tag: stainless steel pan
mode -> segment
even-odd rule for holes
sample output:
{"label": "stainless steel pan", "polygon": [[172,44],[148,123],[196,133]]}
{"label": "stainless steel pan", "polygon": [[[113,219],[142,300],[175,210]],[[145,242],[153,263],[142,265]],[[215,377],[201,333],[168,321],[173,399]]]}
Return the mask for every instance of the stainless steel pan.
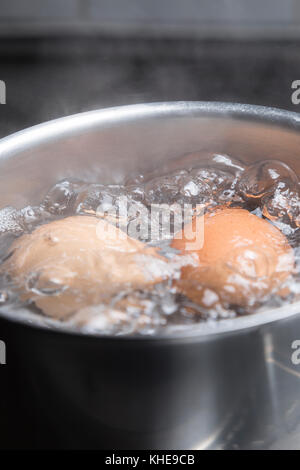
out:
{"label": "stainless steel pan", "polygon": [[[132,449],[235,448],[300,448],[300,367],[291,363],[292,342],[300,337],[300,305],[295,304],[283,308],[221,322],[216,325],[200,325],[181,333],[157,337],[105,337],[79,334],[63,329],[59,331],[41,323],[32,324],[16,315],[2,315],[0,327],[7,340],[8,355],[14,363],[12,384],[22,376],[22,389],[17,396],[29,409],[38,429],[28,440],[28,447]],[[38,201],[55,182],[68,175],[101,182],[118,182],[138,171],[152,170],[189,152],[204,151],[222,152],[249,162],[270,158],[284,161],[300,174],[300,115],[286,111],[240,104],[180,102],[138,105],[94,111],[52,121],[15,134],[0,141],[0,207],[11,205],[19,207]]]}

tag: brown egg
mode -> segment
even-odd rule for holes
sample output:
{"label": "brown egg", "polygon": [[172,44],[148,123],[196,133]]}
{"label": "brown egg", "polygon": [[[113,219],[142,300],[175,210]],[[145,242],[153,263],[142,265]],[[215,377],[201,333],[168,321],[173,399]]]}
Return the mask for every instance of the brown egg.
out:
{"label": "brown egg", "polygon": [[[284,235],[275,227],[265,220],[260,218],[244,209],[219,207],[212,212],[207,213],[204,217],[204,242],[202,248],[195,250],[199,263],[197,267],[187,266],[182,268],[180,280],[174,282],[180,292],[205,308],[211,308],[218,304],[227,307],[231,305],[242,306],[253,306],[262,301],[264,297],[278,290],[293,270],[294,264],[293,251]],[[172,242],[172,246],[182,253],[192,252],[187,250],[188,244],[192,242],[186,239],[182,231]],[[188,232],[194,231],[195,221],[188,228]]]}
{"label": "brown egg", "polygon": [[34,230],[31,234],[22,236],[14,242],[11,248],[12,254],[3,266],[22,293],[22,298],[33,302],[47,315],[58,318],[63,318],[83,308],[110,300],[112,296],[127,288],[142,289],[160,281],[167,275],[168,265],[164,258],[158,255],[156,249],[147,247],[142,242],[133,239],[117,228],[103,220],[88,216],[74,216],[46,224]]}

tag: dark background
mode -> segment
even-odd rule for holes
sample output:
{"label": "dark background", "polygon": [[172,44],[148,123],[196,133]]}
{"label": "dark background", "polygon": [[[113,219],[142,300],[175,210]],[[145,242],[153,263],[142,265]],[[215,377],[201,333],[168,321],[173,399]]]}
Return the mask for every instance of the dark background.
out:
{"label": "dark background", "polygon": [[7,83],[7,105],[0,105],[0,137],[44,121],[74,113],[105,107],[145,102],[184,100],[201,100],[249,103],[283,108],[297,111],[298,107],[291,102],[291,83],[300,78],[300,67],[299,40],[218,40],[117,37],[100,36],[80,37],[0,38],[0,78]]}

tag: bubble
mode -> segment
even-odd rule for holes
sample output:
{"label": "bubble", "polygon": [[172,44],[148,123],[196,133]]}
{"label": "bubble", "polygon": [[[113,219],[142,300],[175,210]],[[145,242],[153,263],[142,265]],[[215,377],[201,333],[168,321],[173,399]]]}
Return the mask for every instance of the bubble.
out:
{"label": "bubble", "polygon": [[114,199],[118,196],[121,189],[118,190],[118,187],[112,186],[107,187],[101,184],[89,184],[78,196],[76,202],[76,213],[81,214],[86,214],[84,213],[92,214],[96,214],[97,209],[99,205],[110,207],[114,204]]}
{"label": "bubble", "polygon": [[7,302],[9,298],[9,297],[8,293],[4,291],[0,291],[0,304],[3,304]]}
{"label": "bubble", "polygon": [[272,271],[269,259],[264,252],[257,247],[253,250],[250,248],[246,250],[242,247],[234,250],[226,264],[229,269],[239,274],[246,279],[254,280],[268,276]]}
{"label": "bubble", "polygon": [[44,200],[42,204],[43,208],[48,212],[55,215],[69,215],[73,209],[79,192],[82,191],[85,186],[85,183],[75,180],[64,179],[58,183],[49,191]]}
{"label": "bubble", "polygon": [[277,185],[284,180],[289,181],[294,184],[298,184],[298,179],[295,173],[284,163],[276,160],[267,160],[265,161],[259,162],[252,165],[244,172],[239,180],[237,187],[237,190],[244,199],[249,200],[259,200],[264,196],[273,192]]}
{"label": "bubble", "polygon": [[225,154],[214,154],[212,157],[212,163],[213,167],[217,170],[221,170],[227,173],[231,173],[234,177],[236,177],[246,170],[246,166],[241,161],[235,158],[229,156]]}
{"label": "bubble", "polygon": [[[197,204],[204,205],[206,209],[218,205],[234,205],[248,209],[260,217],[266,217],[284,233],[295,250],[296,272],[288,286],[290,290],[289,301],[300,298],[300,200],[298,179],[293,171],[281,161],[269,160],[248,166],[231,156],[211,152],[198,158],[195,166],[186,165],[184,169],[159,169],[155,173],[133,175],[122,185],[94,183],[73,179],[64,179],[53,186],[40,205],[24,207],[21,211],[9,206],[0,211],[0,266],[10,255],[8,248],[13,240],[24,233],[28,233],[41,224],[64,217],[76,215],[94,215],[115,224],[129,235],[158,248],[161,256],[168,260],[168,279],[141,293],[129,289],[108,300],[108,304],[92,306],[75,313],[66,321],[78,329],[112,335],[126,335],[130,334],[153,335],[169,327],[168,331],[205,321],[214,323],[221,318],[230,318],[252,311],[235,306],[222,307],[215,292],[199,284],[199,289],[203,289],[203,305],[197,305],[174,290],[173,281],[178,278],[183,265],[192,264],[191,260],[181,259],[181,265],[178,261],[178,252],[170,247],[170,239],[179,229],[176,224],[185,206],[192,207],[191,214],[194,215]],[[263,278],[268,273],[268,263],[262,251],[255,257],[250,250],[242,255],[234,251],[232,255],[232,265],[228,265],[234,275],[238,275],[244,279]],[[60,294],[67,286],[61,284],[58,278],[43,282],[43,266],[39,272],[31,273],[27,280],[27,289],[37,296]],[[2,279],[0,271],[0,299],[1,311],[11,305],[15,310],[20,306],[25,311],[37,313],[35,307],[21,300],[15,286],[10,279]],[[273,297],[264,306],[282,305],[283,300]],[[169,205],[170,212],[162,210],[160,205]],[[159,268],[159,263],[147,267],[154,270]],[[260,265],[267,271],[260,271]]]}
{"label": "bubble", "polygon": [[160,204],[164,203],[171,204],[176,201],[176,197],[179,193],[180,189],[186,181],[186,177],[189,173],[185,170],[179,170],[169,175],[160,176],[152,179],[145,184],[145,200],[147,204]]}
{"label": "bubble", "polygon": [[126,186],[136,186],[134,185],[140,186],[144,184],[146,179],[144,174],[137,174],[139,175],[134,175],[126,180],[125,185]]}
{"label": "bubble", "polygon": [[[66,290],[67,290],[68,286],[62,285],[60,281],[55,279],[47,281],[46,284],[41,278],[42,272],[32,272],[26,280],[26,286],[27,290],[39,296],[43,296],[56,295],[60,294]],[[47,269],[47,266],[44,266],[44,269]]]}
{"label": "bubble", "polygon": [[6,207],[0,210],[0,234],[1,234],[9,232],[16,234],[21,233],[23,230],[22,218],[19,211],[12,207]]}
{"label": "bubble", "polygon": [[80,311],[69,321],[87,331],[100,331],[105,334],[127,335],[139,332],[139,334],[152,334],[160,327],[166,324],[166,316],[162,314],[162,310],[158,308],[159,304],[157,293],[143,292],[139,291],[129,292],[124,291],[110,301],[110,305],[98,305],[85,308]]}
{"label": "bubble", "polygon": [[207,157],[202,161],[200,165],[194,168],[189,172],[201,181],[208,183],[214,195],[214,197],[226,189],[229,189],[233,190],[238,179],[245,170],[246,166],[242,162],[227,155],[218,154],[214,154],[209,157]]}
{"label": "bubble", "polygon": [[43,207],[31,206],[27,206],[19,211],[19,213],[20,219],[22,223],[23,229],[25,232],[29,232],[33,230],[36,226],[46,222],[50,219],[50,214],[43,209]]}
{"label": "bubble", "polygon": [[265,195],[262,199],[261,208],[262,206],[262,212],[265,217],[273,221],[278,220],[282,222],[293,224],[295,226],[300,227],[300,194],[299,187],[294,184],[289,180],[284,180],[278,182],[272,193]]}
{"label": "bubble", "polygon": [[79,214],[96,214],[97,210],[100,216],[101,207],[104,211],[111,210],[119,211],[120,199],[127,200],[127,204],[144,201],[144,191],[140,186],[132,185],[127,187],[120,185],[89,184],[84,190],[80,191],[77,197],[75,210]]}
{"label": "bubble", "polygon": [[158,204],[168,204],[170,205],[175,203],[183,205],[186,204],[192,204],[193,206],[210,201],[213,195],[211,187],[206,180],[199,175],[199,169],[195,173],[184,170],[178,170],[176,172],[149,180],[145,185],[145,201],[147,205]]}
{"label": "bubble", "polygon": [[201,179],[194,176],[194,175],[190,173],[180,182],[179,191],[179,195],[177,201],[182,204],[185,203],[189,203],[193,205],[204,203],[208,201],[212,198],[212,193],[210,185],[205,181]]}
{"label": "bubble", "polygon": [[137,185],[132,185],[126,186],[125,191],[125,193],[128,199],[132,202],[139,202],[143,203],[145,200],[145,189],[143,185],[141,185],[135,184]]}

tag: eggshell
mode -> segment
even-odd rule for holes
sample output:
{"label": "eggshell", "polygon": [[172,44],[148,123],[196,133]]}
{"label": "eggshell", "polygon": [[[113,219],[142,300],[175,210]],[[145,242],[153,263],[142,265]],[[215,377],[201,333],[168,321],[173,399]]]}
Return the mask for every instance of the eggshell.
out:
{"label": "eggshell", "polygon": [[[219,303],[226,307],[233,305],[240,306],[253,306],[278,289],[293,271],[294,265],[294,258],[293,251],[286,238],[275,226],[244,209],[220,207],[204,215],[204,242],[202,248],[194,251],[198,258],[198,267],[187,266],[182,268],[180,280],[174,282],[178,290],[195,302],[206,308],[211,308]],[[189,252],[187,248],[192,241],[185,239],[184,232],[180,232],[172,242],[172,247],[178,250],[183,254]],[[194,231],[195,221],[193,221],[188,228],[188,232]]]}
{"label": "eggshell", "polygon": [[141,289],[161,281],[166,275],[168,266],[164,258],[158,255],[156,249],[147,247],[144,243],[131,238],[119,229],[104,220],[89,216],[74,216],[52,222],[39,227],[30,234],[23,235],[12,244],[11,249],[12,254],[6,262],[3,267],[11,277],[22,294],[22,299],[32,301],[47,315],[58,318],[64,318],[85,307],[110,300],[112,296],[127,288]]}

